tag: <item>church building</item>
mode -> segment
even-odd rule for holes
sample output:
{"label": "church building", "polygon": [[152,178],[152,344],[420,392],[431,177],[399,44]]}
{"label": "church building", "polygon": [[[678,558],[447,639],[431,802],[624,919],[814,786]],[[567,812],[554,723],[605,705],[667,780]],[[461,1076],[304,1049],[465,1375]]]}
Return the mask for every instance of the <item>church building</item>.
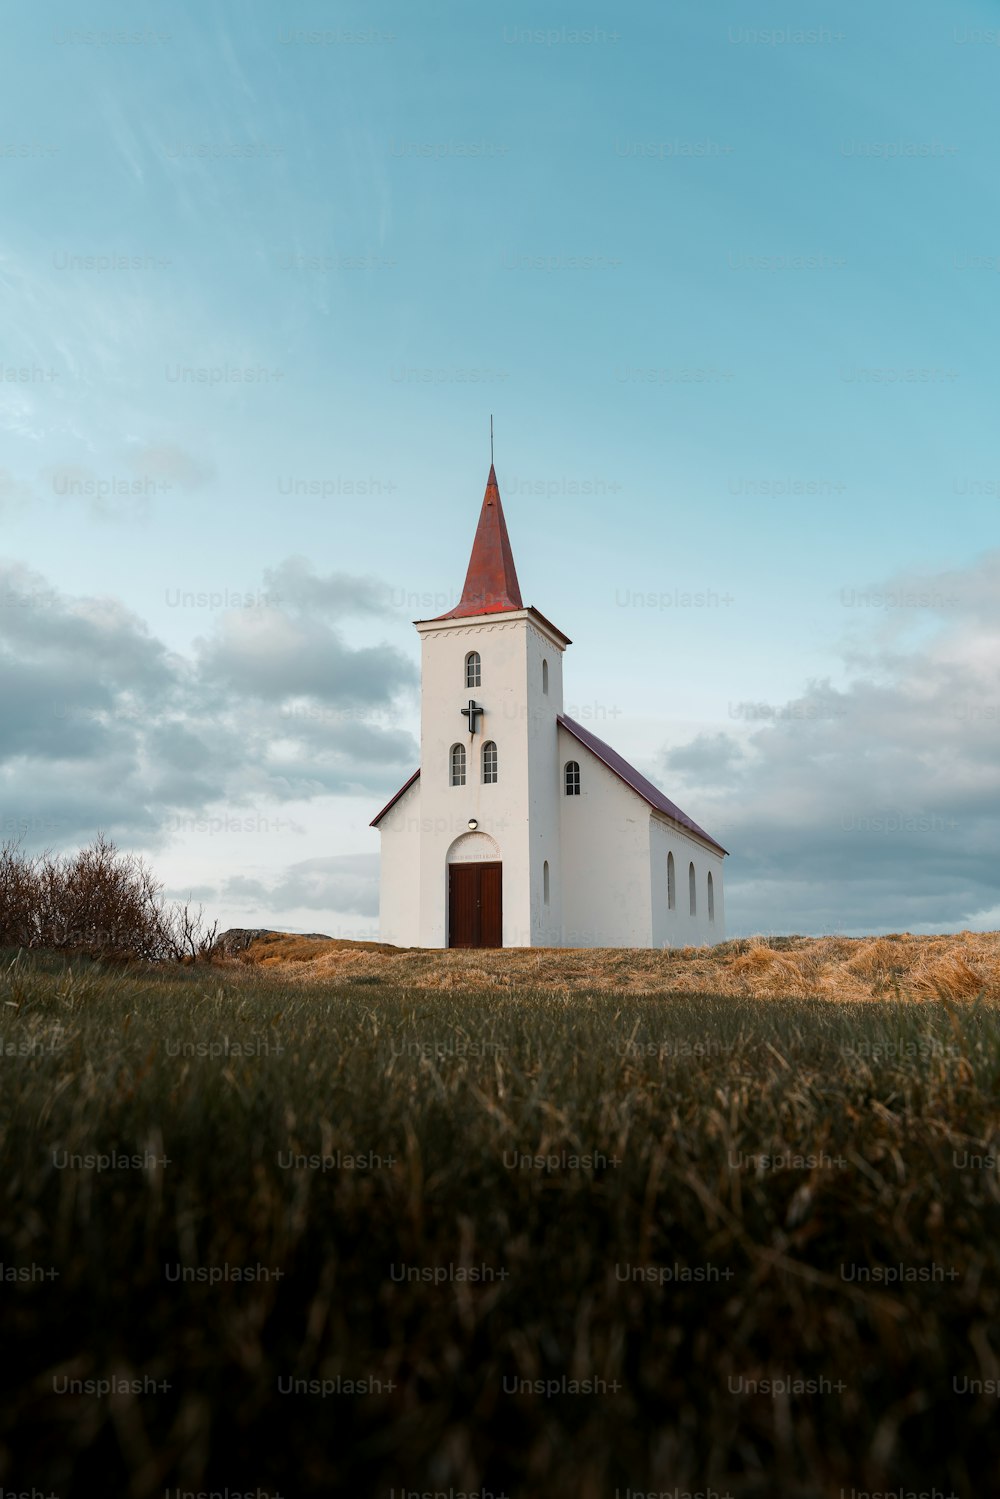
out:
{"label": "church building", "polygon": [[457,606],[438,618],[415,622],[422,648],[420,766],[372,821],[381,834],[380,925],[383,942],[414,947],[663,947],[715,943],[724,938],[723,860],[727,851],[609,745],[563,712],[563,657],[571,639],[534,607],[523,605],[495,472],[491,466],[462,596]]}

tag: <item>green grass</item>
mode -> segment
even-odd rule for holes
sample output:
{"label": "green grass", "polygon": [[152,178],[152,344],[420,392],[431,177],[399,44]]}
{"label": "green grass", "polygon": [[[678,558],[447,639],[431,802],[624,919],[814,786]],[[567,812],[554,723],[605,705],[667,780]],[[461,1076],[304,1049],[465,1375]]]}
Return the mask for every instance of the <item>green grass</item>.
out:
{"label": "green grass", "polygon": [[[480,1490],[559,1499],[667,1489],[831,1499],[843,1490],[938,1489],[971,1499],[988,1494],[1000,1470],[997,1397],[963,1392],[965,1380],[1000,1377],[1000,1175],[962,1159],[1000,1151],[1000,1013],[990,1006],[655,996],[409,993],[371,980],[332,986],[294,984],[258,973],[196,966],[156,971],[10,954],[0,957],[0,1261],[44,1278],[2,1284],[6,1387],[0,1413],[0,1483],[67,1496],[210,1488],[301,1495]],[[62,1381],[115,1375],[171,1387],[112,1399],[61,1393]],[[382,1393],[280,1394],[279,1380],[381,1380]],[[333,1153],[381,1155],[362,1169],[284,1169],[284,1155]],[[399,1267],[490,1267],[497,1279],[400,1282]],[[58,1165],[63,1156],[120,1153],[170,1162],[108,1171]],[[592,1168],[518,1169],[509,1153],[603,1155]],[[509,1393],[513,1379],[605,1381],[596,1393]],[[736,1393],[739,1380],[819,1380],[822,1393]],[[819,1155],[818,1166],[754,1167],[747,1156]],[[182,1054],[227,1039],[253,1048],[244,1057]],[[170,1279],[182,1267],[230,1272],[220,1285]],[[864,1268],[899,1267],[914,1280],[864,1282]],[[661,1275],[664,1282],[619,1279],[625,1265]],[[241,1281],[234,1274],[258,1265],[281,1278]]]}

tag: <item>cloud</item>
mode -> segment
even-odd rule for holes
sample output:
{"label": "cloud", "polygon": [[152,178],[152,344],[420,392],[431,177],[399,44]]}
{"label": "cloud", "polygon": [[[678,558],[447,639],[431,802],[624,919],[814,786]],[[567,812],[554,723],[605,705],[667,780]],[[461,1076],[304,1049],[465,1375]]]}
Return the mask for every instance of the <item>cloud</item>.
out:
{"label": "cloud", "polygon": [[136,475],[149,478],[169,488],[175,487],[190,491],[201,487],[213,480],[216,471],[214,464],[196,457],[173,443],[135,445],[129,450],[128,465]]}
{"label": "cloud", "polygon": [[[161,846],[212,806],[252,807],[339,794],[368,794],[377,802],[392,782],[408,773],[419,753],[412,737],[393,723],[397,694],[411,690],[416,672],[407,658],[388,645],[349,647],[328,619],[316,620],[309,611],[318,593],[307,571],[299,569],[303,595],[291,615],[278,608],[223,613],[191,657],[171,653],[140,618],[113,599],[70,597],[50,587],[42,575],[14,562],[0,565],[0,838],[23,835],[28,846],[66,846],[91,839],[100,828],[121,841]],[[321,602],[325,617],[334,612],[332,595]],[[351,611],[352,590],[345,589],[344,613]]]}
{"label": "cloud", "polygon": [[[739,704],[742,733],[704,735],[661,756],[664,786],[733,853],[727,864],[727,925],[735,930],[824,931],[947,930],[965,926],[988,929],[1000,895],[1000,753],[1000,552],[992,552],[967,569],[896,577],[866,591],[880,602],[850,605],[859,611],[841,644],[847,684],[814,683],[789,704]],[[914,596],[928,601],[901,604]]]}
{"label": "cloud", "polygon": [[[388,644],[351,649],[328,620],[315,618],[316,612],[328,616],[337,609],[337,597],[329,579],[298,579],[300,591],[287,596],[278,592],[270,608],[228,611],[221,618],[212,636],[196,642],[201,670],[207,680],[216,682],[224,689],[276,701],[293,696],[306,696],[327,703],[376,705],[402,689],[416,687],[417,675],[412,663],[399,651]],[[365,590],[355,586],[346,591],[340,607],[342,613],[354,612]],[[281,587],[283,574],[278,570],[265,576],[268,583]]]}
{"label": "cloud", "polygon": [[297,555],[290,557],[277,567],[265,570],[264,577],[268,591],[291,607],[339,617],[347,615],[388,615],[390,611],[390,594],[387,585],[376,578],[337,573],[320,576],[313,573],[306,558]]}
{"label": "cloud", "polygon": [[686,745],[666,752],[663,760],[670,771],[694,772],[701,781],[716,784],[724,780],[744,755],[738,742],[729,735],[719,732],[714,734],[701,733]]}
{"label": "cloud", "polygon": [[43,575],[16,563],[0,563],[0,646],[6,646],[13,660],[34,670],[57,671],[65,666],[80,674],[79,678],[121,689],[135,687],[163,691],[176,673],[164,645],[153,638],[144,622],[114,599],[64,596],[48,585]]}
{"label": "cloud", "polygon": [[372,853],[313,858],[295,863],[287,867],[282,877],[270,885],[242,876],[234,876],[227,881],[217,896],[229,906],[245,906],[247,918],[265,918],[279,927],[285,913],[308,910],[351,915],[374,916],[378,914],[378,854]]}

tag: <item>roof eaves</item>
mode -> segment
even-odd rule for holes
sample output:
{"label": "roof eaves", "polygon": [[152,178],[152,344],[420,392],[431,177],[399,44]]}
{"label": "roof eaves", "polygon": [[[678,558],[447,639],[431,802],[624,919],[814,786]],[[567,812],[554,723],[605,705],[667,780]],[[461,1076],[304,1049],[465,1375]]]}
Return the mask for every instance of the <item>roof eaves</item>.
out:
{"label": "roof eaves", "polygon": [[412,786],[420,776],[420,769],[418,768],[397,792],[393,796],[370,823],[369,826],[376,827],[381,820]]}

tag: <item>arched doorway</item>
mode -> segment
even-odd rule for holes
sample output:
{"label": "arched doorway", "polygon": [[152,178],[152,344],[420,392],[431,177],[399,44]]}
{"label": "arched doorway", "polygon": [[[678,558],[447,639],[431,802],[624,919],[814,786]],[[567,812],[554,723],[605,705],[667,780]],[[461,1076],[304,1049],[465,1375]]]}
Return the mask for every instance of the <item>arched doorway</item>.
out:
{"label": "arched doorway", "polygon": [[448,891],[448,946],[455,948],[482,948],[502,946],[502,865],[498,845],[488,834],[471,831],[456,839],[448,850],[447,861]]}

